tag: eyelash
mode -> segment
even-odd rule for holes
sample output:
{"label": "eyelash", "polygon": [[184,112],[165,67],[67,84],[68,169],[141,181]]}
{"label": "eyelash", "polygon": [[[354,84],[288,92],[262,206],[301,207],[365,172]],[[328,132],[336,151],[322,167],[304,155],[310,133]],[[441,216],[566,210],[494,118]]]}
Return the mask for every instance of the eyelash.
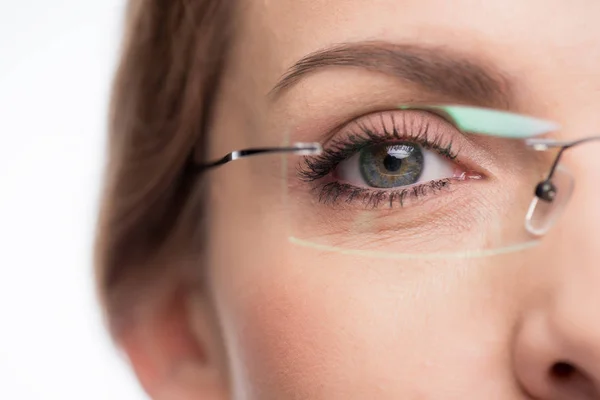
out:
{"label": "eyelash", "polygon": [[[301,179],[306,182],[315,182],[328,176],[338,165],[366,147],[395,141],[409,141],[420,145],[425,149],[434,151],[451,161],[455,161],[459,154],[453,148],[453,142],[435,134],[430,131],[431,124],[427,121],[420,124],[416,133],[408,133],[406,117],[402,119],[402,131],[406,134],[400,134],[397,123],[392,115],[392,132],[387,128],[382,116],[381,128],[368,127],[365,123],[355,123],[356,128],[343,139],[337,139],[317,157],[306,157],[298,169],[298,173]],[[438,192],[446,188],[452,183],[452,179],[447,178],[393,190],[377,190],[359,187],[335,181],[314,186],[320,203],[335,204],[342,200],[348,203],[359,200],[367,208],[377,208],[385,202],[389,204],[390,208],[397,202],[402,208],[408,198],[421,198]],[[383,134],[375,133],[379,129]]]}

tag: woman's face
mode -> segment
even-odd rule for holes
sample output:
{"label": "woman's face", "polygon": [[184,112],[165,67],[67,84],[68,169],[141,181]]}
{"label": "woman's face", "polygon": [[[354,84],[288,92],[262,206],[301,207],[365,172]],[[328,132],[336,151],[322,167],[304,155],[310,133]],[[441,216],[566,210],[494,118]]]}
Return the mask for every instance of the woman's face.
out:
{"label": "woman's face", "polygon": [[[221,324],[235,399],[528,399],[600,399],[600,209],[597,198],[600,173],[599,146],[592,143],[570,151],[562,160],[577,182],[572,198],[554,227],[534,246],[513,247],[527,241],[523,222],[536,185],[549,167],[548,157],[531,152],[514,140],[461,134],[434,112],[398,110],[400,104],[462,104],[506,110],[555,121],[563,126],[553,137],[570,140],[598,133],[600,122],[600,2],[552,0],[504,1],[444,0],[241,0],[235,44],[218,101],[209,152],[212,159],[236,149],[318,141],[327,148],[336,142],[343,150],[309,169],[300,157],[268,156],[236,161],[210,173],[208,269],[215,307]],[[426,184],[433,179],[439,184],[420,191],[401,192],[406,185]],[[385,153],[392,143],[403,156],[401,162]],[[316,52],[322,52],[298,66],[299,61]],[[291,78],[281,80],[288,71],[296,71]]]}

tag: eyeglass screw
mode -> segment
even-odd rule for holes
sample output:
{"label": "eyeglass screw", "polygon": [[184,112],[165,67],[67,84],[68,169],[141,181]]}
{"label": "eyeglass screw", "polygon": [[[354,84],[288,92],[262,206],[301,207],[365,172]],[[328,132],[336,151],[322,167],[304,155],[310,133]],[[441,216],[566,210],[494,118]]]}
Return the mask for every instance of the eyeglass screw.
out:
{"label": "eyeglass screw", "polygon": [[556,198],[557,192],[555,185],[549,180],[541,181],[537,186],[534,194],[539,198],[547,202],[552,202]]}

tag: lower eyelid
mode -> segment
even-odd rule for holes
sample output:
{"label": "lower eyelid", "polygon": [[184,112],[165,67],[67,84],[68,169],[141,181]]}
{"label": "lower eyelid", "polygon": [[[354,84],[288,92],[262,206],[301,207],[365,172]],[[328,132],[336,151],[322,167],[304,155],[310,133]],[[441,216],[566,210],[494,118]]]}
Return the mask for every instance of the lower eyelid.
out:
{"label": "lower eyelid", "polygon": [[346,184],[337,182],[332,182],[321,184],[317,191],[317,195],[321,203],[331,208],[340,210],[363,209],[393,208],[400,207],[421,206],[430,200],[437,198],[442,197],[446,194],[451,194],[465,184],[465,182],[451,179],[444,179],[435,181],[412,185],[401,189],[373,190],[374,189],[361,188]]}

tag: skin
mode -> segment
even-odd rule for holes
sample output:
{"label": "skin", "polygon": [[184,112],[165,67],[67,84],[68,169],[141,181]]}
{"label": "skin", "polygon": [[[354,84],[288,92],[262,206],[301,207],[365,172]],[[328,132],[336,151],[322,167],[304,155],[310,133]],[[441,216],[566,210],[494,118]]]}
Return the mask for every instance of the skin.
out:
{"label": "skin", "polygon": [[[159,296],[145,305],[136,322],[121,340],[144,387],[154,399],[585,399],[600,399],[600,248],[597,234],[600,218],[597,200],[600,171],[599,144],[590,143],[567,153],[563,162],[577,179],[576,192],[555,227],[532,249],[495,257],[431,259],[382,258],[323,250],[290,242],[289,238],[324,214],[311,214],[310,205],[282,201],[282,188],[295,174],[283,168],[279,156],[240,160],[210,172],[208,250],[196,267],[205,271],[205,291],[173,302]],[[592,135],[599,122],[600,87],[599,2],[554,0],[504,1],[293,0],[263,1],[244,0],[237,37],[216,108],[209,153],[215,159],[235,149],[318,139],[336,126],[370,112],[385,111],[418,96],[431,103],[464,102],[428,91],[424,94],[400,79],[358,68],[328,68],[306,76],[273,99],[271,90],[293,65],[308,54],[339,43],[370,41],[438,46],[487,63],[510,78],[512,90],[507,110],[557,121],[564,128],[554,136],[566,140]],[[473,139],[476,166],[507,183],[508,191],[493,192],[493,181],[467,183],[459,192],[465,210],[492,209],[487,218],[471,221],[485,229],[502,223],[505,230],[520,228],[535,185],[549,162],[527,158],[511,144],[500,141]],[[375,230],[373,213],[355,213],[354,228],[361,236]],[[551,372],[558,362],[568,362],[575,369],[565,378]],[[386,232],[379,249],[395,239]],[[524,192],[522,201],[503,195]]]}

